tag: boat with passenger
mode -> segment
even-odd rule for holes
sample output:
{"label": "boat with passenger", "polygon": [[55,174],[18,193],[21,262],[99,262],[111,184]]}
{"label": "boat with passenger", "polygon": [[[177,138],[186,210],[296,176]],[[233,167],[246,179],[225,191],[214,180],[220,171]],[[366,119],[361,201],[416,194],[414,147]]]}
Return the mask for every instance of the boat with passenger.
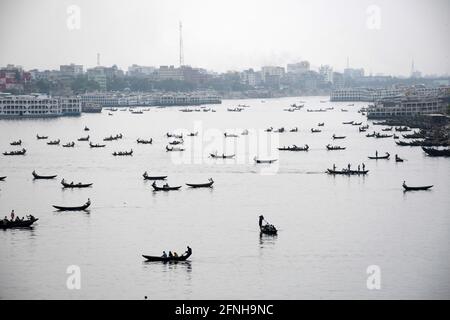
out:
{"label": "boat with passenger", "polygon": [[138,144],[152,144],[153,139],[151,138],[148,140],[138,138],[137,141]]}
{"label": "boat with passenger", "polygon": [[327,144],[326,146],[327,150],[331,151],[336,150],[345,150],[346,148],[347,147],[335,146],[330,145],[332,144]]}
{"label": "boat with passenger", "polygon": [[12,146],[21,146],[22,142],[22,140],[18,139],[20,140],[13,141],[9,144]]}
{"label": "boat with passenger", "polygon": [[111,154],[114,156],[131,156],[133,155],[133,151],[132,149],[129,151],[117,151],[117,152],[115,151]]}
{"label": "boat with passenger", "polygon": [[214,153],[210,153],[210,157],[213,158],[230,159],[234,158],[235,156],[235,154],[227,155],[226,155],[222,153],[222,155],[218,155],[216,150],[216,152]]}
{"label": "boat with passenger", "polygon": [[47,145],[59,145],[60,143],[60,139],[56,139],[58,140],[55,140],[47,142]]}
{"label": "boat with passenger", "polygon": [[27,219],[17,217],[16,219],[11,221],[11,220],[6,219],[0,220],[0,229],[4,229],[23,228],[32,228],[32,225],[40,219],[36,218],[32,215],[27,215]]}
{"label": "boat with passenger", "polygon": [[271,164],[277,161],[279,159],[259,159],[255,156],[253,160],[257,163],[260,164]]}
{"label": "boat with passenger", "polygon": [[277,150],[284,151],[307,151],[309,150],[309,146],[306,144],[305,143],[304,147],[299,147],[294,144],[294,145],[286,147],[285,146],[277,148],[279,149]]}
{"label": "boat with passenger", "polygon": [[18,150],[7,152],[8,151],[4,152],[3,151],[3,155],[8,156],[25,155],[26,153],[26,149],[24,148],[21,149],[23,150]]}
{"label": "boat with passenger", "polygon": [[214,182],[212,178],[209,178],[207,183],[193,184],[195,183],[186,183],[187,186],[194,188],[211,188],[214,183]]}
{"label": "boat with passenger", "polygon": [[428,190],[432,188],[434,186],[432,185],[423,186],[413,187],[407,186],[405,181],[404,180],[402,185],[405,191],[413,191]]}
{"label": "boat with passenger", "polygon": [[38,140],[41,140],[48,139],[48,136],[40,136],[38,133],[36,136]]}
{"label": "boat with passenger", "polygon": [[89,141],[90,137],[89,135],[85,137],[81,137],[76,140],[80,141]]}
{"label": "boat with passenger", "polygon": [[91,202],[89,198],[88,198],[87,202],[84,204],[80,206],[69,206],[71,207],[64,206],[52,205],[54,208],[60,211],[83,211],[87,209],[91,204]]}
{"label": "boat with passenger", "polygon": [[143,175],[144,180],[164,180],[168,177],[166,176],[149,176],[146,170]]}
{"label": "boat with passenger", "polygon": [[73,181],[69,183],[66,182],[64,178],[61,181],[63,188],[87,188],[92,186],[94,184],[92,183],[84,183],[78,182],[80,183],[74,183]]}
{"label": "boat with passenger", "polygon": [[70,147],[74,147],[75,145],[75,144],[73,141],[62,145],[62,147],[67,147],[65,148]]}
{"label": "boat with passenger", "polygon": [[157,186],[156,182],[155,180],[152,184],[154,191],[171,191],[178,190],[182,187],[180,186],[170,187],[168,183],[166,183],[161,187]]}
{"label": "boat with passenger", "polygon": [[263,215],[260,215],[259,218],[259,222],[258,224],[260,229],[260,233],[263,234],[272,235],[276,235],[278,230],[277,230],[275,226],[266,221]]}
{"label": "boat with passenger", "polygon": [[176,255],[168,256],[164,252],[162,256],[158,256],[142,255],[146,260],[148,262],[170,262],[168,263],[175,262],[186,261],[192,254],[192,250],[188,245],[187,250],[184,254],[180,256]]}
{"label": "boat with passenger", "polygon": [[368,156],[369,159],[376,159],[374,160],[383,159],[389,159],[390,155],[389,152],[385,152],[385,155],[383,156],[378,156],[378,152],[376,152],[375,156]]}

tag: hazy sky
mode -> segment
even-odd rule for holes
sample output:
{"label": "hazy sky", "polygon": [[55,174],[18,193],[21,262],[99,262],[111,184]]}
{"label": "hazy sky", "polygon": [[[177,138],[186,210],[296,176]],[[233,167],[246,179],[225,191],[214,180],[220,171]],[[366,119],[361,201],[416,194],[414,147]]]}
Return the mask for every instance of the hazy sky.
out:
{"label": "hazy sky", "polygon": [[[263,65],[284,65],[304,59],[310,61],[313,68],[327,63],[340,72],[345,66],[348,55],[351,67],[363,67],[367,72],[400,75],[410,75],[412,58],[417,69],[426,74],[450,73],[450,0],[372,0],[219,0],[71,0],[0,0],[0,67],[9,63],[21,65],[26,68],[57,69],[59,65],[72,62],[90,67],[96,65],[96,54],[101,52],[101,64],[109,66],[115,64],[124,69],[134,63],[142,65],[179,65],[179,42],[178,21],[183,21],[184,58],[185,64],[217,71],[240,70],[250,67],[258,69]],[[73,4],[80,9],[80,22],[78,30],[75,17],[66,11]]]}

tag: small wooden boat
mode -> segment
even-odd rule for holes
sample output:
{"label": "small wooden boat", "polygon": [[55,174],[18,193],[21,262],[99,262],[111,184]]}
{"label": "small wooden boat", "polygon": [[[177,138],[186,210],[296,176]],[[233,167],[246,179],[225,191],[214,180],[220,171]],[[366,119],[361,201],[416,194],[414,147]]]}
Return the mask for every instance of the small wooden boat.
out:
{"label": "small wooden boat", "polygon": [[226,138],[235,138],[240,137],[236,134],[229,134],[225,132],[224,135]]}
{"label": "small wooden boat", "polygon": [[393,128],[391,127],[387,128],[382,128],[382,131],[392,131]]}
{"label": "small wooden boat", "polygon": [[214,182],[212,178],[208,178],[209,182],[205,183],[199,184],[186,183],[187,186],[194,188],[205,188],[212,187],[212,186]]}
{"label": "small wooden boat", "polygon": [[424,186],[414,187],[410,187],[406,185],[405,181],[404,180],[402,187],[403,185],[404,190],[407,191],[412,191],[427,190],[433,187],[433,185]]}
{"label": "small wooden boat", "polygon": [[337,146],[333,146],[329,144],[327,145],[326,146],[327,150],[331,151],[336,150],[344,150],[347,148],[345,147]]}
{"label": "small wooden boat", "polygon": [[14,141],[9,144],[12,146],[20,146],[22,144],[22,140],[16,140],[18,141]]}
{"label": "small wooden boat", "polygon": [[265,129],[265,132],[272,132],[273,131],[273,127],[272,127]]}
{"label": "small wooden boat", "polygon": [[142,255],[148,262],[174,262],[185,261],[191,256],[192,252],[192,251],[188,246],[188,250],[183,255],[176,257],[175,256],[169,257],[156,256]]}
{"label": "small wooden boat", "polygon": [[366,134],[366,137],[375,137],[376,135],[376,134],[374,131],[372,134],[368,134],[370,133]]}
{"label": "small wooden boat", "polygon": [[278,150],[283,151],[307,151],[309,150],[309,146],[306,144],[305,143],[304,147],[299,147],[295,145],[286,147],[285,146],[278,148]]}
{"label": "small wooden boat", "polygon": [[244,129],[241,134],[242,135],[248,135],[249,133],[250,132],[246,129]]}
{"label": "small wooden boat", "polygon": [[338,175],[365,175],[370,171],[368,170],[350,170],[346,169],[340,170],[331,169],[327,169],[327,173],[329,174]]}
{"label": "small wooden boat", "polygon": [[100,144],[96,143],[98,144],[93,144],[91,141],[89,144],[91,148],[102,148],[106,146],[105,144]]}
{"label": "small wooden boat", "polygon": [[403,159],[399,157],[398,156],[396,153],[395,158],[395,162],[404,162],[404,159]]}
{"label": "small wooden boat", "polygon": [[36,136],[38,140],[47,139],[48,139],[48,136],[40,136],[37,134]]}
{"label": "small wooden boat", "polygon": [[74,142],[70,142],[70,143],[63,144],[62,147],[74,147],[75,145],[75,143]]}
{"label": "small wooden boat", "polygon": [[358,126],[362,125],[362,122],[355,122],[351,124],[354,126]]}
{"label": "small wooden boat", "polygon": [[[260,231],[262,234],[275,235],[277,234],[277,230],[275,226],[269,223],[264,219],[263,215],[260,215],[259,218],[259,223]],[[264,220],[267,223],[263,224]]]}
{"label": "small wooden boat", "polygon": [[187,135],[191,137],[198,136],[198,131],[194,133],[190,133]]}
{"label": "small wooden boat", "polygon": [[402,132],[412,131],[411,130],[409,127],[403,126],[405,127],[395,127],[395,131]]}
{"label": "small wooden boat", "polygon": [[60,143],[60,139],[56,140],[47,142],[47,145],[59,145]]}
{"label": "small wooden boat", "polygon": [[292,132],[298,132],[298,127],[294,127],[296,128],[293,128],[289,131]]}
{"label": "small wooden boat", "polygon": [[157,186],[155,180],[152,185],[154,191],[171,191],[178,190],[182,187],[180,186],[170,187],[167,183],[165,184],[161,187]]}
{"label": "small wooden boat", "polygon": [[316,129],[312,128],[311,131],[311,133],[318,133],[322,131],[320,129]]}
{"label": "small wooden boat", "polygon": [[168,177],[166,176],[149,176],[146,171],[145,171],[143,175],[144,180],[164,180]]}
{"label": "small wooden boat", "polygon": [[366,132],[367,130],[367,129],[360,127],[358,128],[359,132]]}
{"label": "small wooden boat", "polygon": [[89,131],[90,129],[86,126],[85,125],[84,131]]}
{"label": "small wooden boat", "polygon": [[7,177],[8,176],[0,176],[0,181],[4,181]]}
{"label": "small wooden boat", "polygon": [[374,160],[383,159],[389,159],[390,155],[387,151],[385,154],[385,156],[368,156],[369,159],[376,159]]}
{"label": "small wooden boat", "polygon": [[347,137],[345,136],[338,136],[334,134],[333,134],[332,138],[335,139],[344,139]]}
{"label": "small wooden boat", "polygon": [[318,126],[324,126],[324,122],[320,123],[318,123]]}
{"label": "small wooden boat", "polygon": [[133,155],[133,151],[132,149],[129,151],[120,151],[116,152],[116,151],[111,154],[114,156],[131,156]]}
{"label": "small wooden boat", "polygon": [[3,155],[8,156],[25,155],[26,151],[27,150],[23,148],[22,150],[13,151],[7,152],[3,152]]}
{"label": "small wooden boat", "polygon": [[183,134],[178,135],[176,134],[172,134],[166,133],[166,136],[169,138],[176,138],[181,139],[183,138]]}
{"label": "small wooden boat", "polygon": [[138,138],[137,141],[138,144],[152,144],[152,140],[153,141],[151,137],[149,140],[146,140]]}
{"label": "small wooden boat", "polygon": [[375,136],[375,138],[388,138],[393,137],[393,134],[384,134],[376,133]]}
{"label": "small wooden boat", "polygon": [[4,229],[21,228],[32,228],[32,224],[40,219],[33,217],[31,214],[28,219],[24,220],[18,220],[12,221],[6,220],[8,221],[2,220],[0,222],[0,229]]}
{"label": "small wooden boat", "polygon": [[342,122],[342,124],[349,124],[351,125],[355,122],[353,121],[349,121],[347,122]]}
{"label": "small wooden boat", "polygon": [[76,184],[72,182],[70,183],[65,182],[65,179],[62,179],[61,183],[63,186],[63,188],[87,188],[92,186],[94,184],[92,183],[80,183],[82,182],[76,183]]}
{"label": "small wooden boat", "polygon": [[83,211],[87,209],[91,204],[90,199],[88,199],[88,201],[83,205],[82,206],[70,207],[61,206],[53,205],[54,208],[60,211]]}
{"label": "small wooden boat", "polygon": [[174,140],[169,142],[170,145],[176,145],[183,144],[184,142],[184,140],[180,139],[182,140]]}
{"label": "small wooden boat", "polygon": [[423,151],[428,155],[432,157],[450,157],[450,149],[437,149],[429,147],[422,147]]}
{"label": "small wooden boat", "polygon": [[285,128],[283,127],[278,129],[274,132],[281,133],[285,132]]}
{"label": "small wooden boat", "polygon": [[56,175],[39,175],[33,170],[32,174],[35,180],[36,179],[53,179],[58,176]]}
{"label": "small wooden boat", "polygon": [[90,137],[89,135],[86,137],[81,137],[78,139],[76,140],[81,141],[89,141]]}
{"label": "small wooden boat", "polygon": [[166,152],[181,151],[185,151],[185,149],[184,148],[176,147],[172,147],[166,146]]}
{"label": "small wooden boat", "polygon": [[230,159],[235,157],[235,154],[228,155],[222,154],[223,155],[218,155],[217,152],[215,153],[210,153],[210,157],[213,158]]}
{"label": "small wooden boat", "polygon": [[277,161],[279,159],[263,159],[265,160],[258,159],[255,155],[254,160],[255,162],[259,164],[271,164]]}

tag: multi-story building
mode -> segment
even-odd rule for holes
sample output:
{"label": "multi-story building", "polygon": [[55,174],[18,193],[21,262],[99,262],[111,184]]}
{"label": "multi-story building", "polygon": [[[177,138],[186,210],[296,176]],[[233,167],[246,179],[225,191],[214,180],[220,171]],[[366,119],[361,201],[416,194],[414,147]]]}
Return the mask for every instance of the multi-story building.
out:
{"label": "multi-story building", "polygon": [[8,91],[12,90],[17,91],[22,91],[25,84],[31,81],[31,73],[23,71],[22,67],[18,66],[11,65],[7,65],[6,67],[0,69],[0,91]]}
{"label": "multi-story building", "polygon": [[345,69],[344,70],[344,78],[357,79],[364,77],[364,69],[362,68],[357,69],[351,68],[347,68]]}
{"label": "multi-story building", "polygon": [[307,61],[300,61],[302,62],[291,64],[287,64],[287,72],[290,73],[299,74],[308,72],[310,69],[310,63]]}
{"label": "multi-story building", "polygon": [[285,73],[285,69],[283,67],[275,66],[265,66],[261,68],[261,77],[263,82],[265,83],[269,81],[274,81],[275,78],[279,81],[283,77]]}
{"label": "multi-story building", "polygon": [[142,66],[134,64],[133,65],[128,67],[128,73],[127,71],[128,76],[139,77],[144,77],[151,76],[156,70],[156,68],[151,66]]}
{"label": "multi-story building", "polygon": [[321,65],[319,69],[319,73],[324,83],[333,83],[333,69],[328,65]]}
{"label": "multi-story building", "polygon": [[87,69],[87,73],[88,79],[96,82],[99,84],[100,90],[105,91],[106,89],[106,83],[107,79],[104,67],[93,67],[95,68]]}
{"label": "multi-story building", "polygon": [[0,118],[43,117],[55,117],[69,115],[81,115],[81,101],[79,97],[51,97],[44,95],[0,95]]}
{"label": "multi-story building", "polygon": [[83,65],[78,65],[71,63],[73,64],[65,65],[60,65],[60,71],[61,75],[65,76],[72,77],[72,78],[83,74]]}
{"label": "multi-story building", "polygon": [[170,66],[160,66],[160,68],[156,70],[157,80],[161,81],[166,80],[178,80],[182,81],[184,80],[184,76],[183,71],[181,68],[176,68],[172,65]]}
{"label": "multi-story building", "polygon": [[247,69],[249,70],[245,70],[240,73],[240,79],[241,83],[251,86],[255,87],[260,85],[261,83],[261,74],[260,72],[256,72],[252,69]]}
{"label": "multi-story building", "polygon": [[332,77],[332,79],[333,87],[339,89],[344,87],[344,78],[342,73],[337,72],[333,72]]}

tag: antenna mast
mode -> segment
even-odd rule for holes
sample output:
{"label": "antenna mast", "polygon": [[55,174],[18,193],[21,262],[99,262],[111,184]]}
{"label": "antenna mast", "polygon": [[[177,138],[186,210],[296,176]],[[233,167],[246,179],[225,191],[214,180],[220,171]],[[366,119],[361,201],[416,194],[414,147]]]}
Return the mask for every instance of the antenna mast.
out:
{"label": "antenna mast", "polygon": [[182,23],[180,20],[179,25],[179,63],[180,67],[184,65],[184,58],[183,47],[182,30]]}

